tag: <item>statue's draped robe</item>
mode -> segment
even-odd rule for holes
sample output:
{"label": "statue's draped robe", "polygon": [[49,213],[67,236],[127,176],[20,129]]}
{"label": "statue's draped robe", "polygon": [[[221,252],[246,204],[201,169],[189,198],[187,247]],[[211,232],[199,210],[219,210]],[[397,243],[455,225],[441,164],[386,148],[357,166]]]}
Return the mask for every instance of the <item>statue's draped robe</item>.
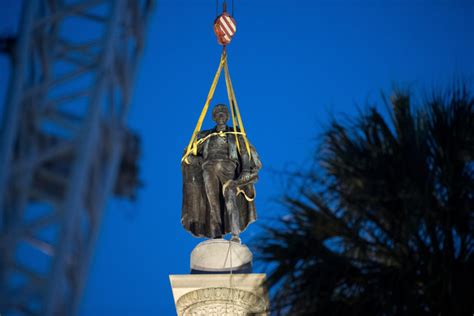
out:
{"label": "statue's draped robe", "polygon": [[[183,188],[182,221],[183,227],[195,236],[211,238],[218,237],[211,227],[210,218],[210,206],[206,195],[203,178],[202,165],[204,161],[203,153],[207,140],[200,146],[197,156],[190,157],[191,163],[182,162]],[[238,187],[244,191],[246,196],[250,199],[255,198],[255,190],[254,183],[256,182],[258,170],[262,167],[258,155],[253,146],[250,145],[251,151],[251,160],[247,155],[243,138],[239,135],[240,150],[239,154],[236,148],[236,143],[235,136],[231,134],[227,134],[229,149],[229,155],[238,159],[238,166],[236,172],[235,179],[239,176],[243,169],[250,172],[252,180]],[[256,213],[254,201],[248,201],[243,194],[237,194],[237,206],[239,213],[239,220],[240,232],[244,231],[249,224],[256,220]],[[220,196],[221,198],[221,236],[231,232],[231,215],[225,206],[224,199],[221,188]],[[199,133],[198,140],[210,134],[215,132],[215,130],[209,130]]]}

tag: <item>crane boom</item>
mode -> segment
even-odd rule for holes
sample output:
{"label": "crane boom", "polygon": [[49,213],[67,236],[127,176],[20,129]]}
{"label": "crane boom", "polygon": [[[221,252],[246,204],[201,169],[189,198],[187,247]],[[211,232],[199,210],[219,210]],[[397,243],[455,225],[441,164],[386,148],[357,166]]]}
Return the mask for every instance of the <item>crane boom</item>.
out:
{"label": "crane boom", "polygon": [[88,267],[100,227],[101,218],[107,199],[114,191],[127,133],[126,120],[136,68],[143,48],[146,28],[153,5],[151,0],[45,0],[41,1],[24,1],[20,27],[12,63],[12,75],[5,106],[0,139],[0,315],[76,315]]}

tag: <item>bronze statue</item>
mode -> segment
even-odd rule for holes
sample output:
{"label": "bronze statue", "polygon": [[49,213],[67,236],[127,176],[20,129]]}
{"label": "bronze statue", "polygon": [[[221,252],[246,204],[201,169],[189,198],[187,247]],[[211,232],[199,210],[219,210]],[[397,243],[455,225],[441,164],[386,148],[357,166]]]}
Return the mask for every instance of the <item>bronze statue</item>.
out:
{"label": "bronze statue", "polygon": [[245,140],[240,130],[235,131],[226,125],[229,118],[229,111],[225,105],[217,104],[212,111],[212,117],[216,124],[213,129],[201,131],[197,137],[197,150],[182,162],[183,188],[182,225],[196,237],[221,238],[228,233],[232,234],[231,241],[240,242],[239,234],[252,222],[256,220],[256,214],[254,201],[255,195],[254,183],[258,180],[258,171],[262,166],[255,148],[251,145],[245,146]]}

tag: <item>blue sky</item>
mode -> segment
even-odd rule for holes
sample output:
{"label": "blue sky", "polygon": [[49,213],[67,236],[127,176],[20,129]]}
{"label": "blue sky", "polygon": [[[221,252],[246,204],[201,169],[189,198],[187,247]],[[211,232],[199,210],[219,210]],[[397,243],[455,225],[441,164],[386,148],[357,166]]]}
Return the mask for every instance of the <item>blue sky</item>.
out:
{"label": "blue sky", "polygon": [[[235,15],[238,27],[237,33],[229,48],[229,65],[235,90],[248,136],[259,152],[264,165],[257,188],[257,210],[260,220],[242,235],[244,243],[250,243],[259,230],[259,225],[282,212],[273,201],[285,188],[275,171],[304,167],[310,163],[316,136],[332,115],[357,114],[357,106],[380,101],[380,91],[389,93],[394,84],[424,90],[446,85],[458,76],[472,81],[474,77],[474,1],[382,1],[318,1],[236,0]],[[109,201],[81,309],[81,315],[175,315],[168,275],[189,273],[189,253],[199,241],[182,229],[180,222],[181,200],[181,183],[180,160],[183,148],[189,140],[218,64],[220,49],[212,30],[212,22],[215,17],[215,1],[191,0],[186,1],[164,0],[158,2],[149,30],[145,53],[140,63],[128,124],[142,136],[141,176],[145,184],[134,204],[124,201]],[[2,0],[0,7],[0,29],[13,28],[17,2]],[[7,62],[0,58],[0,98],[4,96]],[[227,101],[223,79],[219,84],[213,104]],[[206,120],[204,128],[211,127],[212,121]]]}

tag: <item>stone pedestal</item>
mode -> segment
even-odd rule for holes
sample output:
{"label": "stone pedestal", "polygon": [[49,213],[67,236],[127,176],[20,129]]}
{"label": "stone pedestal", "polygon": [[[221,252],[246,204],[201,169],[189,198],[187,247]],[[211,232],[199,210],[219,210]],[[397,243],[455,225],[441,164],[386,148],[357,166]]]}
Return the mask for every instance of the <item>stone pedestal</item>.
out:
{"label": "stone pedestal", "polygon": [[177,313],[180,316],[233,316],[268,315],[268,301],[267,294],[264,288],[263,283],[265,279],[265,274],[195,274],[193,275],[170,275],[170,279]]}
{"label": "stone pedestal", "polygon": [[190,266],[191,266],[191,274],[202,273],[231,273],[251,273],[252,269],[252,254],[248,248],[248,247],[239,243],[221,239],[211,239],[200,243],[195,247],[191,254]]}
{"label": "stone pedestal", "polygon": [[177,313],[180,316],[229,316],[268,315],[268,296],[264,286],[265,274],[252,274],[252,254],[246,245],[221,239],[214,239],[205,241],[197,245],[191,254],[191,274],[185,275],[170,275],[170,280]]}

